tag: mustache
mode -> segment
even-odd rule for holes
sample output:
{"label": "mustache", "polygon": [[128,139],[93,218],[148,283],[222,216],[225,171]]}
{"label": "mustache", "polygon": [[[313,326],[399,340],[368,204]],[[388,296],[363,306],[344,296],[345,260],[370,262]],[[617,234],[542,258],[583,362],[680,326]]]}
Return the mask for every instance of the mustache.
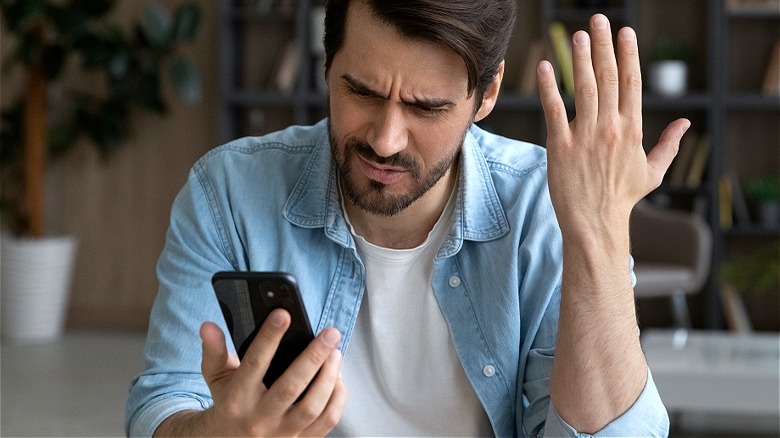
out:
{"label": "mustache", "polygon": [[413,158],[400,152],[387,157],[379,156],[371,147],[367,142],[353,138],[346,141],[346,146],[347,150],[351,150],[360,157],[368,161],[374,162],[378,164],[404,168],[404,169],[416,174],[419,172],[419,165]]}

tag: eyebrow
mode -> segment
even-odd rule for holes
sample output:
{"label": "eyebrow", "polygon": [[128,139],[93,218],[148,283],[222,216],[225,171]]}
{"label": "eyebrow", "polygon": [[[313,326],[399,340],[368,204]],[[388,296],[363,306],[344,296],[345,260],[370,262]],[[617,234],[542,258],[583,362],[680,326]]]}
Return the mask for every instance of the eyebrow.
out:
{"label": "eyebrow", "polygon": [[[412,101],[401,99],[404,104],[428,109],[433,108],[445,108],[454,106],[456,104],[448,99],[440,98],[433,98],[426,97],[422,98],[416,98]],[[373,97],[384,99],[388,99],[387,96],[373,89],[366,84],[348,74],[343,74],[341,77],[352,89],[362,94]]]}

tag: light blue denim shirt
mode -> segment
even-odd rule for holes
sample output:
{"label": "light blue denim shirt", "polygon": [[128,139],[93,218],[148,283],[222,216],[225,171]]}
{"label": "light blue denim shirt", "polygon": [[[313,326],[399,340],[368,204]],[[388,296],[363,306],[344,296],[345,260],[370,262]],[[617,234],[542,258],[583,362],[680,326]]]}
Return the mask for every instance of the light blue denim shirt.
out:
{"label": "light blue denim shirt", "polygon": [[[209,280],[216,271],[287,271],[297,277],[315,333],[331,325],[343,333],[341,348],[348,358],[348,347],[365,286],[365,271],[341,209],[325,120],[312,127],[294,127],[261,137],[244,138],[212,150],[194,165],[187,183],[174,202],[166,243],[157,267],[160,288],[152,311],[145,353],[145,370],[132,381],[126,415],[126,432],[133,436],[148,436],[170,415],[183,409],[207,409],[213,403],[200,371],[201,349],[199,326],[205,321],[217,322],[227,331]],[[541,147],[496,136],[473,126],[463,144],[454,223],[434,262],[433,291],[448,325],[460,361],[498,436],[578,436],[577,432],[559,418],[550,403],[548,386],[557,331],[561,282],[561,237],[548,193],[545,152]],[[665,436],[668,432],[668,416],[648,372],[648,384],[632,408],[597,434],[605,436]]]}

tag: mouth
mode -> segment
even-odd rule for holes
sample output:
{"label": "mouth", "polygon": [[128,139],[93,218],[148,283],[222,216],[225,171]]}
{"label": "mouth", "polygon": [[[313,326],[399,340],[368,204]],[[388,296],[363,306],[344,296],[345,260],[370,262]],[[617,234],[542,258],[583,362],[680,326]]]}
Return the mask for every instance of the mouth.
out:
{"label": "mouth", "polygon": [[358,156],[358,160],[361,171],[367,178],[385,185],[397,183],[409,173],[407,169],[397,166],[382,165]]}

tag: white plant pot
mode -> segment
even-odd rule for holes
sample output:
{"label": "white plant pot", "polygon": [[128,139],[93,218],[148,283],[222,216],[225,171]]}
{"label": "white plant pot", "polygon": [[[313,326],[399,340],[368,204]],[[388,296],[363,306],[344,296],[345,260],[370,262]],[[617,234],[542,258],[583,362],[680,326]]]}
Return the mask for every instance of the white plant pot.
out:
{"label": "white plant pot", "polygon": [[37,344],[57,341],[64,331],[65,319],[77,244],[74,237],[20,238],[3,234],[0,244],[0,326],[2,337],[9,342],[23,344]]}
{"label": "white plant pot", "polygon": [[674,61],[661,61],[652,64],[650,68],[650,88],[652,92],[659,95],[672,97],[684,95],[687,91],[688,70],[687,65],[684,61],[672,60]]}

